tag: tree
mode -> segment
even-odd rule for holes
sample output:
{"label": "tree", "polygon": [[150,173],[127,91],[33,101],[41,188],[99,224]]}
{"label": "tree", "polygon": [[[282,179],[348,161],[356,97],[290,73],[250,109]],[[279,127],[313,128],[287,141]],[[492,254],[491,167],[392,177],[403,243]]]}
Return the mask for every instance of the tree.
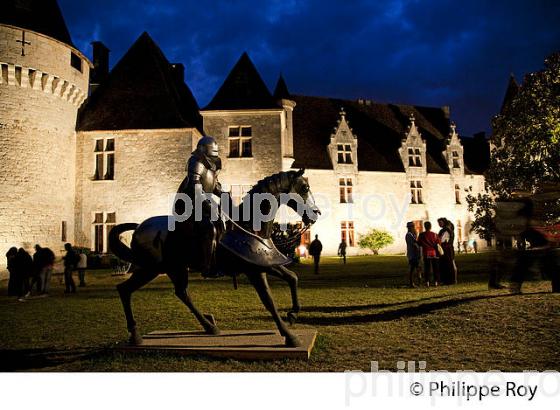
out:
{"label": "tree", "polygon": [[482,193],[478,193],[476,197],[472,193],[472,187],[467,191],[469,192],[466,198],[469,212],[474,213],[474,220],[471,225],[471,231],[475,232],[481,239],[486,240],[489,244],[492,240],[495,233],[495,224],[494,220],[496,207],[493,197],[488,192]]}
{"label": "tree", "polygon": [[[493,129],[491,158],[489,168],[485,173],[488,192],[474,197],[471,193],[467,198],[469,209],[475,213],[474,230],[490,236],[494,231],[492,216],[495,209],[495,201],[508,200],[517,192],[524,192],[534,195],[552,188],[557,190],[560,184],[560,53],[554,53],[545,60],[545,66],[543,70],[525,76],[523,83],[509,101],[505,103],[500,114],[493,119],[492,125]],[[560,199],[558,195],[549,196],[545,203],[540,205],[547,215],[540,215],[548,223],[557,223],[560,217]]]}
{"label": "tree", "polygon": [[358,242],[358,246],[363,249],[370,249],[376,256],[379,252],[379,250],[393,243],[394,239],[391,234],[382,230],[372,229],[365,235],[361,235]]}

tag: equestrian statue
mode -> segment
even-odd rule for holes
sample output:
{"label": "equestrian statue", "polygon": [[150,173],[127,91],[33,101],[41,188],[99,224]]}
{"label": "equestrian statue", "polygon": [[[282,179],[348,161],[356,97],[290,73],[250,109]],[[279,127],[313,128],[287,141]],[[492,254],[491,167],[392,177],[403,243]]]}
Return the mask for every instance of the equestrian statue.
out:
{"label": "equestrian statue", "polygon": [[[204,277],[213,278],[225,275],[235,278],[241,274],[245,274],[275,322],[280,333],[285,339],[286,346],[295,347],[302,345],[279,314],[268,284],[267,275],[272,275],[285,281],[290,286],[292,306],[287,316],[290,324],[294,323],[300,310],[297,287],[298,283],[297,275],[286,267],[292,260],[278,251],[272,239],[274,218],[282,198],[289,198],[284,203],[299,214],[306,230],[316,220],[320,212],[313,202],[308,181],[303,176],[305,170],[280,172],[260,180],[247,194],[239,206],[233,206],[228,195],[223,195],[218,179],[221,163],[216,142],[212,137],[202,137],[187,164],[187,175],[179,188],[172,215],[151,217],[140,224],[128,223],[116,225],[109,233],[109,247],[116,256],[131,263],[131,276],[117,287],[125,313],[130,345],[141,345],[142,337],[137,329],[131,306],[131,294],[162,274],[167,274],[174,286],[175,294],[191,311],[207,334],[218,335],[220,331],[212,315],[201,313],[194,304],[188,290],[188,277],[191,270],[200,271]],[[188,201],[200,206],[200,212],[195,212],[183,219],[178,217],[193,209],[186,206]],[[130,247],[121,241],[120,235],[128,231],[133,231]],[[221,196],[222,200],[219,206],[213,201],[212,195]],[[268,216],[258,220],[256,214]],[[248,217],[232,218],[230,214]]]}

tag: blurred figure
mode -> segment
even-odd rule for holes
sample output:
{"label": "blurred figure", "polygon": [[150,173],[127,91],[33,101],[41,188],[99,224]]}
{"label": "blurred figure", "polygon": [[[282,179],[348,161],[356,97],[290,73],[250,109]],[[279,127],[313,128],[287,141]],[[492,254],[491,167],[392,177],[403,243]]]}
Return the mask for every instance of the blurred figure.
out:
{"label": "blurred figure", "polygon": [[66,243],[64,247],[67,252],[63,259],[64,259],[64,275],[65,289],[65,293],[76,293],[76,286],[72,276],[73,270],[75,270],[77,265],[79,261],[79,257],[75,251],[72,247],[70,243]]}
{"label": "blurred figure", "polygon": [[416,283],[420,283],[421,279],[420,262],[421,255],[420,248],[417,242],[417,233],[413,222],[408,222],[406,226],[407,228],[407,232],[405,236],[405,240],[407,248],[407,252],[406,253],[408,261],[409,267],[409,286],[413,288],[416,287]]}
{"label": "blurred figure", "polygon": [[34,282],[31,286],[33,289],[33,284],[37,284],[37,292],[42,295],[47,295],[50,287],[50,283],[55,259],[55,255],[51,249],[42,247],[38,244],[35,245],[36,252],[33,256],[33,260],[35,272]]}
{"label": "blurred figure", "polygon": [[86,285],[85,278],[85,274],[87,266],[87,257],[86,253],[83,251],[79,253],[79,260],[77,264],[78,273],[79,281],[79,286],[81,287],[85,287]]}
{"label": "blurred figure", "polygon": [[472,247],[475,254],[477,253],[478,247],[476,239],[473,239],[472,243]]}
{"label": "blurred figure", "polygon": [[8,296],[18,296],[18,291],[20,280],[18,277],[16,258],[18,251],[17,247],[11,247],[6,254],[7,264],[7,269],[9,273],[8,290]]}
{"label": "blurred figure", "polygon": [[309,247],[309,254],[313,257],[314,263],[314,272],[315,274],[319,274],[319,269],[320,257],[322,250],[322,244],[319,240],[317,235],[315,235],[315,238],[311,243]]}
{"label": "blurred figure", "polygon": [[339,245],[338,250],[338,256],[339,256],[343,259],[343,263],[346,264],[346,251],[347,245],[345,240],[343,239]]}
{"label": "blurred figure", "polygon": [[430,222],[426,221],[424,224],[425,231],[419,234],[417,242],[422,249],[422,254],[424,261],[424,278],[426,282],[426,286],[430,286],[430,281],[434,286],[438,286],[440,281],[439,258],[439,250],[438,245],[442,246],[439,238],[435,233],[431,231],[432,226]]}
{"label": "blurred figure", "polygon": [[444,253],[440,258],[439,262],[441,283],[448,285],[455,284],[457,280],[456,275],[455,261],[454,260],[455,255],[453,243],[454,243],[454,227],[452,223],[445,218],[439,218],[438,223],[441,229],[438,234]]}
{"label": "blurred figure", "polygon": [[19,279],[18,293],[19,301],[24,301],[24,299],[30,295],[30,280],[33,274],[33,262],[32,258],[28,252],[20,247],[15,258],[16,275]]}

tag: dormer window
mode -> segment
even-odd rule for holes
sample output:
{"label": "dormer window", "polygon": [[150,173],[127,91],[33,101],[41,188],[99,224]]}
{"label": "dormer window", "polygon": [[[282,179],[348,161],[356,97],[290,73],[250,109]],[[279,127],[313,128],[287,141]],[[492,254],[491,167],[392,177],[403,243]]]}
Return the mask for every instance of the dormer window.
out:
{"label": "dormer window", "polygon": [[421,153],[419,148],[408,148],[408,152],[409,166],[416,167],[420,167],[422,166],[421,157]]}
{"label": "dormer window", "polygon": [[351,145],[349,144],[338,144],[337,147],[337,155],[338,163],[341,164],[352,164],[352,152]]}
{"label": "dormer window", "polygon": [[452,151],[452,164],[453,168],[460,168],[459,152],[457,151]]}

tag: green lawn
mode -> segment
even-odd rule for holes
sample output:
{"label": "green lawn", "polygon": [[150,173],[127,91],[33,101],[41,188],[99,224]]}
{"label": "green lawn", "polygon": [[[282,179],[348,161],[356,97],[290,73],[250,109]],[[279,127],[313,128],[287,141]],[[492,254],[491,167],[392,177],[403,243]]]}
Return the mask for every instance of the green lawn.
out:
{"label": "green lawn", "polygon": [[[114,286],[122,280],[104,271],[88,272],[88,287],[78,289],[78,294],[65,297],[59,276],[54,276],[51,297],[20,302],[3,295],[0,300],[0,370],[7,370],[17,362],[18,369],[57,371],[320,371],[369,370],[371,361],[378,361],[381,368],[395,370],[398,360],[426,361],[428,369],[463,369],[483,371],[497,369],[510,371],[560,369],[560,295],[550,293],[550,282],[532,281],[525,284],[522,295],[510,296],[508,291],[487,291],[487,267],[492,254],[457,255],[460,284],[449,287],[412,289],[405,288],[406,259],[402,256],[351,257],[344,267],[337,258],[325,258],[320,276],[312,275],[312,265],[306,262],[293,268],[300,274],[300,296],[302,310],[296,327],[316,329],[320,333],[310,361],[251,362],[161,355],[127,355],[113,352],[106,348],[126,338],[125,321]],[[275,327],[251,286],[242,278],[239,290],[233,290],[230,279],[204,280],[194,273],[190,287],[195,301],[203,312],[213,313],[222,329],[259,329]],[[198,330],[198,323],[174,295],[172,286],[167,277],[163,276],[134,295],[133,305],[141,332],[163,329]],[[290,305],[289,289],[282,283],[271,278],[271,285],[278,304],[284,313]],[[6,293],[6,281],[0,283],[2,295]]]}

